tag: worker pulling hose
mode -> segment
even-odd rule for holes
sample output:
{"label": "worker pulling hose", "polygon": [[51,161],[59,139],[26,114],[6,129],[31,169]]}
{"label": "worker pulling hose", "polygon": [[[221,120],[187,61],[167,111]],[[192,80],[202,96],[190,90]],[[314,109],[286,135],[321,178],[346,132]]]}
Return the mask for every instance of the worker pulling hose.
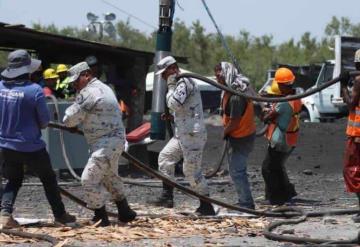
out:
{"label": "worker pulling hose", "polygon": [[[294,212],[296,213],[289,214],[285,212],[276,212],[258,211],[240,207],[232,205],[201,195],[194,191],[177,183],[158,172],[154,170],[126,152],[123,152],[122,156],[128,160],[134,165],[138,168],[150,175],[156,178],[160,179],[169,185],[174,187],[187,194],[193,196],[203,199],[215,204],[229,209],[252,214],[259,216],[274,217],[289,217],[300,216],[301,214],[297,212],[294,208],[286,207],[289,212]],[[358,210],[336,210],[334,211],[318,212],[314,212],[308,213],[308,217],[317,217],[327,215],[332,215],[353,214],[358,212]],[[49,127],[65,130],[69,129],[65,126],[54,123],[50,123]],[[82,135],[84,133],[80,130],[71,129],[72,133],[74,133]],[[65,194],[66,197],[69,193]]]}
{"label": "worker pulling hose", "polygon": [[258,211],[246,208],[243,208],[227,204],[210,198],[200,194],[178,184],[170,179],[163,177],[163,175],[146,166],[140,162],[135,158],[125,152],[124,151],[122,155],[130,161],[139,168],[150,174],[155,177],[162,179],[165,183],[173,187],[175,187],[188,194],[193,195],[204,201],[215,204],[235,210],[243,212],[251,213],[259,216],[278,217],[287,217],[300,216],[299,212],[297,212],[292,208],[286,208],[284,212],[270,212]]}
{"label": "worker pulling hose", "polygon": [[[252,214],[260,216],[273,217],[291,217],[296,216],[299,214],[275,213],[263,211],[258,211],[246,208],[244,208],[225,203],[205,196],[198,193],[186,187],[181,185],[149,167],[141,162],[131,155],[126,152],[123,152],[122,155],[125,158],[130,161],[130,163],[146,173],[156,178],[160,179],[170,186],[174,187],[187,194],[207,201],[215,204],[229,209]],[[49,127],[65,130],[69,130],[66,126],[60,124],[54,123],[49,123]],[[83,135],[83,131],[70,128],[70,131],[77,134]]]}

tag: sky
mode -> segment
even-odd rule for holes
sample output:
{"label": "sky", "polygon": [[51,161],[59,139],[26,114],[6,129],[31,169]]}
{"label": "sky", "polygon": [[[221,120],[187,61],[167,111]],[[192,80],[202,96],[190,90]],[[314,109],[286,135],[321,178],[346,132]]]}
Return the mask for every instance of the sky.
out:
{"label": "sky", "polygon": [[[309,31],[314,37],[321,38],[324,34],[324,29],[333,16],[342,17],[348,17],[352,23],[360,23],[360,0],[303,0],[299,1],[289,0],[206,0],[206,1],[215,19],[223,33],[236,36],[241,30],[245,30],[258,37],[265,34],[272,35],[275,43],[285,42],[291,38],[299,39],[303,33]],[[158,24],[158,10],[159,0],[63,0],[59,1],[45,0],[0,0],[0,22],[15,24],[23,24],[30,28],[33,23],[40,23],[44,25],[53,24],[59,27],[71,26],[80,28],[86,27],[88,23],[86,13],[91,12],[103,18],[104,13],[112,12],[116,14],[118,20],[126,21],[129,17],[124,11],[136,17],[130,17],[130,22],[132,26],[147,34],[155,30]],[[217,32],[206,12],[200,0],[178,0],[181,7],[176,6],[175,17],[189,25],[198,19],[208,32]],[[139,17],[142,21],[135,19]]]}

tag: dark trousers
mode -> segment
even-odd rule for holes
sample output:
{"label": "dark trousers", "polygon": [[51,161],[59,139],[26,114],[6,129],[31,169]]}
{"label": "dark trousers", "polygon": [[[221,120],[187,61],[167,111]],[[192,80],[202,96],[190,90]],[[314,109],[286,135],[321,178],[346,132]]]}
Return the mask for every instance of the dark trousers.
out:
{"label": "dark trousers", "polygon": [[60,217],[66,212],[60,194],[55,174],[52,168],[50,158],[48,152],[44,149],[33,152],[20,152],[4,148],[2,149],[4,162],[3,167],[3,172],[4,176],[8,181],[4,189],[2,198],[1,207],[2,212],[12,213],[13,209],[13,206],[24,177],[24,164],[26,164],[29,171],[34,172],[39,178],[43,185],[47,199],[55,217]]}
{"label": "dark trousers", "polygon": [[293,150],[292,148],[289,152],[283,152],[277,151],[269,146],[265,159],[262,165],[262,173],[265,183],[265,198],[270,201],[271,204],[282,204],[289,200],[293,197],[297,195],[293,184],[290,183],[285,167],[285,163],[288,158]]}

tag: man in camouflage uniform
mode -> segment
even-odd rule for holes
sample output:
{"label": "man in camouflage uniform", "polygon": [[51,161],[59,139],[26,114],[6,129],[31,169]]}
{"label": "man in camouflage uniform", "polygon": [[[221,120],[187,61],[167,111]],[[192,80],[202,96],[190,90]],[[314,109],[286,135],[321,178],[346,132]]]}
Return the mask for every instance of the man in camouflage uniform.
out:
{"label": "man in camouflage uniform", "polygon": [[86,62],[81,62],[69,69],[69,80],[74,86],[78,93],[75,103],[66,109],[63,121],[67,127],[74,127],[81,124],[86,139],[90,147],[90,157],[86,166],[82,174],[81,180],[85,193],[85,200],[90,208],[95,209],[94,222],[101,220],[100,226],[106,226],[110,224],[106,213],[105,205],[109,191],[118,208],[118,217],[119,221],[126,222],[132,221],[136,216],[136,212],[130,209],[124,194],[123,184],[118,174],[118,161],[120,156],[124,149],[125,141],[125,132],[121,115],[115,95],[110,88],[95,77],[93,77],[89,67]]}
{"label": "man in camouflage uniform", "polygon": [[[207,183],[202,173],[201,166],[203,149],[206,143],[207,135],[203,119],[203,110],[200,92],[194,81],[186,78],[176,81],[176,77],[180,72],[175,59],[171,56],[167,56],[157,63],[158,69],[157,74],[161,74],[162,78],[167,81],[168,91],[166,97],[166,104],[173,113],[175,125],[175,135],[167,144],[160,153],[158,158],[159,170],[166,175],[170,177],[174,177],[174,171],[176,163],[183,157],[183,172],[190,183],[191,187],[200,193],[205,195],[209,195]],[[153,202],[155,205],[173,208],[173,188],[164,183],[163,186],[163,192],[160,198]],[[210,203],[200,200],[200,206],[195,212],[202,215],[214,215],[215,213],[213,206]]]}

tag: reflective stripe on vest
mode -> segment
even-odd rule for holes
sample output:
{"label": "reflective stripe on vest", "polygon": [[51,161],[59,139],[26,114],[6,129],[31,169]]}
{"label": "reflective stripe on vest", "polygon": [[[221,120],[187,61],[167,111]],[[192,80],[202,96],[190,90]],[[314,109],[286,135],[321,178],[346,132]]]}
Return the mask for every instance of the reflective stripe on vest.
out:
{"label": "reflective stripe on vest", "polygon": [[348,121],[346,133],[349,136],[356,137],[360,137],[360,103],[355,109],[355,110],[350,112],[348,117]]}
{"label": "reflective stripe on vest", "polygon": [[[234,131],[230,133],[230,136],[235,138],[239,138],[248,136],[252,134],[256,131],[256,128],[254,120],[254,110],[253,103],[251,100],[247,100],[247,105],[244,113],[237,127]],[[225,113],[225,109],[229,100],[231,96],[231,94],[227,93],[225,93],[222,99],[223,120],[223,123],[225,127],[231,120],[230,116],[226,115]]]}
{"label": "reflective stripe on vest", "polygon": [[[302,105],[301,100],[293,100],[295,101],[290,101],[288,102],[292,109],[292,117],[286,131],[286,141],[287,145],[291,146],[295,146],[297,142],[298,137],[299,125],[300,121],[299,120],[299,115],[301,111]],[[269,124],[265,137],[270,141],[275,130],[277,126],[278,125],[274,122],[273,122]],[[272,109],[275,109],[276,104],[274,104]]]}

